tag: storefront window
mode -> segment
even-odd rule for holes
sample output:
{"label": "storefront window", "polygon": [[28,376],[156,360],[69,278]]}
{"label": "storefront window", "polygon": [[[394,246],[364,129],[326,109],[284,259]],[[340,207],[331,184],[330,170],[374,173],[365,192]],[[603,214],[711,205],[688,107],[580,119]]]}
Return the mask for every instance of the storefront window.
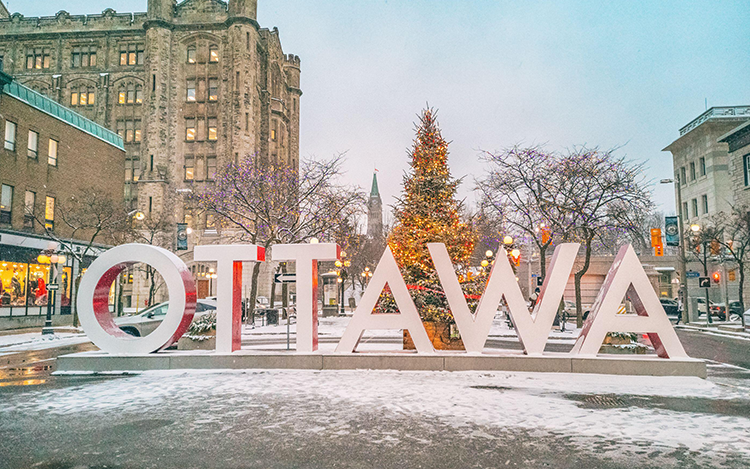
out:
{"label": "storefront window", "polygon": [[50,265],[30,264],[29,269],[29,282],[27,303],[30,305],[43,306],[47,305],[47,299],[48,293],[47,286]]}
{"label": "storefront window", "polygon": [[24,306],[26,302],[27,284],[27,274],[28,268],[27,264],[8,262],[0,262],[0,306]]}

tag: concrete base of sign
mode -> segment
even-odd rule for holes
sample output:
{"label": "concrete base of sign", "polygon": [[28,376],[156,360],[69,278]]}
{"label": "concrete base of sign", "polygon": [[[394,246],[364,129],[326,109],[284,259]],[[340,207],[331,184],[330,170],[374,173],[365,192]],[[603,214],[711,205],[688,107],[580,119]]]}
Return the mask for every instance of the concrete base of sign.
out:
{"label": "concrete base of sign", "polygon": [[410,352],[366,353],[345,354],[325,353],[299,354],[295,353],[261,352],[247,350],[228,354],[218,354],[208,351],[169,351],[145,355],[122,356],[112,355],[101,352],[86,352],[58,357],[58,370],[65,372],[89,372],[138,371],[176,369],[309,369],[320,370],[367,369],[423,371],[469,371],[473,370],[492,371],[579,373],[664,376],[689,376],[706,377],[706,365],[704,361],[695,359],[661,359],[654,356],[602,356],[595,358],[583,358],[551,353],[540,356],[529,356],[510,352],[506,353],[473,355],[464,353],[441,352],[434,355],[420,355]]}

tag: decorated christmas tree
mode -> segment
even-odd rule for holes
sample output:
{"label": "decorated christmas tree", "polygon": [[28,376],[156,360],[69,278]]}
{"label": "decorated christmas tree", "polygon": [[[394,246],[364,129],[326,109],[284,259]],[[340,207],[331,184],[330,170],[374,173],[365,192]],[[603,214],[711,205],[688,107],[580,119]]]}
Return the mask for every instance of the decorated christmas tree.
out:
{"label": "decorated christmas tree", "polygon": [[[460,216],[461,202],[455,198],[459,181],[451,176],[447,163],[448,153],[448,143],[443,139],[433,109],[425,109],[416,128],[416,136],[413,148],[409,155],[411,170],[404,176],[404,191],[395,208],[396,223],[388,240],[389,245],[401,269],[421,317],[427,321],[454,322],[427,248],[426,243],[444,243],[464,285],[470,301],[475,299],[471,292],[474,288],[464,282],[470,278],[469,261],[476,242],[476,234],[470,226],[462,221]],[[389,295],[385,294],[381,302],[382,310],[387,311],[395,308]]]}

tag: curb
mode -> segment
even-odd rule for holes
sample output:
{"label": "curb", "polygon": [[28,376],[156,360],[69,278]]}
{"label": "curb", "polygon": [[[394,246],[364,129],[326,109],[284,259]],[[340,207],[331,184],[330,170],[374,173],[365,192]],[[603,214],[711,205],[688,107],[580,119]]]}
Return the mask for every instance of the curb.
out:
{"label": "curb", "polygon": [[675,328],[678,329],[701,332],[709,332],[716,335],[732,338],[738,338],[743,339],[750,340],[750,334],[741,332],[734,332],[719,330],[715,328],[703,327],[698,326],[680,325],[675,325]]}

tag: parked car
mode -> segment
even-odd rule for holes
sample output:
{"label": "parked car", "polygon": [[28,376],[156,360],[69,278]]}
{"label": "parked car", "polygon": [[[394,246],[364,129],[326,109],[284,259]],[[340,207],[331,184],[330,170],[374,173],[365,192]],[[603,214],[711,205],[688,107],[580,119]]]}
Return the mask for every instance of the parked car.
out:
{"label": "parked car", "polygon": [[745,330],[746,332],[750,332],[750,309],[743,313],[744,318]]}
{"label": "parked car", "polygon": [[729,303],[730,320],[735,321],[739,321],[744,309],[739,301],[734,301]]}
{"label": "parked car", "polygon": [[660,302],[665,311],[668,316],[679,316],[680,312],[678,302],[672,299],[666,298],[660,298]]}
{"label": "parked car", "polygon": [[[710,302],[711,317],[716,317],[720,320],[725,320],[726,316],[725,305],[721,303]],[[695,300],[697,300],[698,310],[699,314],[705,314],[706,310],[704,297],[700,297]]]}
{"label": "parked car", "polygon": [[[136,315],[119,317],[115,319],[115,323],[120,329],[129,334],[136,337],[142,337],[150,333],[159,326],[166,316],[169,302],[163,302],[153,306]],[[199,299],[196,303],[196,318],[210,312],[216,310],[216,301],[205,299]]]}

